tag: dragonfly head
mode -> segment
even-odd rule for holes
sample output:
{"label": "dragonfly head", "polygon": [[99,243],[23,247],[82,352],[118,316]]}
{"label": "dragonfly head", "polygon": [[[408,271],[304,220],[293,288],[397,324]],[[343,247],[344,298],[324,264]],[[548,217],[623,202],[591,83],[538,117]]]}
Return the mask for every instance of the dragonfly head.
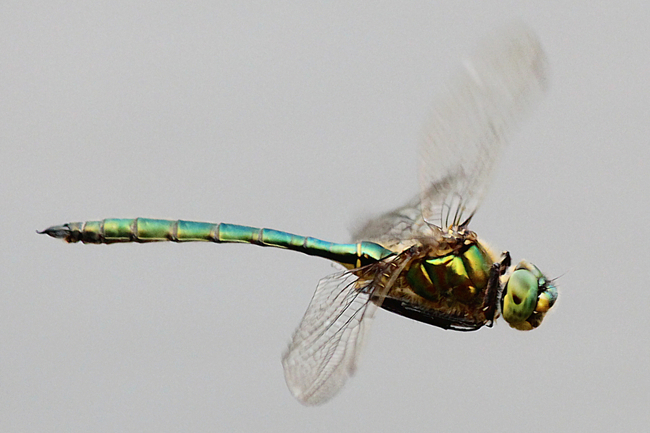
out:
{"label": "dragonfly head", "polygon": [[522,260],[514,269],[505,283],[501,299],[501,311],[504,318],[511,327],[520,330],[530,330],[538,327],[546,314],[554,304],[558,295],[557,288],[542,273],[534,264]]}

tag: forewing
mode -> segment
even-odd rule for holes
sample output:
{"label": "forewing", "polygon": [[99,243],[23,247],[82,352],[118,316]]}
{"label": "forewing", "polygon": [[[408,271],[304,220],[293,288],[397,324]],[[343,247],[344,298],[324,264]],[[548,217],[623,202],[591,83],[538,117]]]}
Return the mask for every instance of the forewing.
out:
{"label": "forewing", "polygon": [[365,241],[370,241],[378,243],[385,247],[394,251],[398,252],[410,246],[408,241],[414,241],[425,236],[430,237],[434,235],[435,228],[430,227],[423,222],[420,204],[420,196],[418,195],[403,206],[386,213],[368,221],[360,228],[354,231],[352,235],[354,242]]}
{"label": "forewing", "polygon": [[372,281],[360,282],[354,270],[331,275],[321,280],[302,320],[294,334],[291,343],[282,360],[287,384],[293,395],[303,404],[314,405],[327,401],[339,391],[349,376],[354,373],[364,338],[377,307],[371,300],[374,291]]}
{"label": "forewing", "polygon": [[442,228],[457,227],[474,213],[486,192],[496,162],[506,144],[509,134],[515,125],[544,93],[546,76],[546,59],[536,36],[522,25],[508,28],[489,39],[464,63],[464,67],[441,95],[434,107],[421,148],[419,174],[420,178],[422,213],[425,220]]}

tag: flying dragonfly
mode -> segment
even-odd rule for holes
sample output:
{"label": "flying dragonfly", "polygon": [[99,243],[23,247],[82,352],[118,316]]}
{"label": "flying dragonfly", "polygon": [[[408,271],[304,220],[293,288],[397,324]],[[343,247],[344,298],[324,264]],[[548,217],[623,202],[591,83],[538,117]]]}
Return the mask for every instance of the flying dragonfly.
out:
{"label": "flying dragonfly", "polygon": [[468,332],[492,325],[500,315],[516,330],[530,330],[538,327],[558,297],[558,289],[536,266],[524,260],[513,266],[508,251],[497,255],[469,229],[469,224],[484,196],[496,164],[514,127],[545,92],[546,60],[536,36],[522,25],[502,31],[484,42],[442,93],[433,111],[420,147],[420,194],[405,205],[370,221],[354,234],[354,243],[334,243],[275,230],[230,224],[136,218],[67,223],[39,232],[70,242],[101,244],[168,241],[177,242],[206,241],[221,243],[243,243],[287,249],[325,258],[342,265],[345,269],[321,280],[282,360],[287,385],[294,396],[303,404],[314,405],[326,402],[336,394],[355,370],[357,360],[375,310],[380,307],[406,317],[445,329]]}

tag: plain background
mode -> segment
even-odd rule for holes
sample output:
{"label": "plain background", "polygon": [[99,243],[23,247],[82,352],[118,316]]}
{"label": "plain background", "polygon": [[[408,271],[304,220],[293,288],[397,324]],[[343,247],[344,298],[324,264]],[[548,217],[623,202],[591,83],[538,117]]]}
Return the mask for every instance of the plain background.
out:
{"label": "plain background", "polygon": [[[586,1],[245,2],[40,2],[2,1],[0,15],[0,432],[272,431],[276,432],[643,431],[650,421],[648,224],[650,168],[650,2]],[[100,246],[66,245],[33,232],[53,224],[110,217],[155,217],[228,222],[274,228],[333,241],[347,242],[350,228],[367,217],[400,204],[416,192],[417,142],[436,92],[484,36],[517,18],[536,30],[549,57],[552,84],[547,97],[523,125],[503,157],[491,190],[472,226],[497,249],[510,249],[514,259],[528,258],[559,282],[560,302],[538,330],[526,333],[513,331],[502,321],[494,328],[466,334],[440,330],[379,310],[358,373],[332,402],[317,408],[302,407],[287,391],[279,359],[320,278],[335,270],[327,261],[288,252],[245,245],[183,244]]]}

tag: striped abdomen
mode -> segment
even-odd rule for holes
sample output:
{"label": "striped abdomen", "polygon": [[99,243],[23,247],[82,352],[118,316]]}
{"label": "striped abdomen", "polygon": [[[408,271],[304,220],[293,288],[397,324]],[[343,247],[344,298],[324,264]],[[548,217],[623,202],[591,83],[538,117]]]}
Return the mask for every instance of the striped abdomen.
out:
{"label": "striped abdomen", "polygon": [[245,243],[287,249],[325,258],[338,262],[349,268],[354,268],[373,263],[394,253],[373,242],[362,242],[354,244],[331,243],[311,237],[305,237],[281,231],[222,223],[217,224],[179,220],[175,221],[141,218],[134,219],[107,219],[100,221],[76,222],[48,228],[42,232],[56,238],[60,238],[71,243],[78,242],[98,244],[106,244],[136,242],[141,243],[167,241],[182,242],[203,241],[221,243]]}

